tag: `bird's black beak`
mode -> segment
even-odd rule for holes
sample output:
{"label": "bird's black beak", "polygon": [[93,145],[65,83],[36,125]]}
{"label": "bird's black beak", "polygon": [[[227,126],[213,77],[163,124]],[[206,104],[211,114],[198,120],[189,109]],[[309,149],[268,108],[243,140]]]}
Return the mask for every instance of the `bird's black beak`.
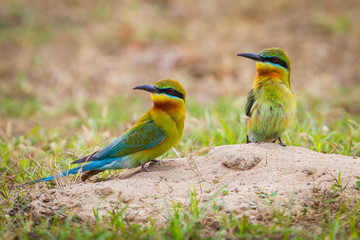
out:
{"label": "bird's black beak", "polygon": [[152,85],[139,85],[141,86],[137,86],[132,89],[138,89],[147,91],[153,93],[158,93],[160,92],[159,89]]}
{"label": "bird's black beak", "polygon": [[260,61],[263,62],[264,60],[262,57],[257,54],[247,53],[239,53],[241,54],[237,54],[237,56],[245,57],[256,61]]}

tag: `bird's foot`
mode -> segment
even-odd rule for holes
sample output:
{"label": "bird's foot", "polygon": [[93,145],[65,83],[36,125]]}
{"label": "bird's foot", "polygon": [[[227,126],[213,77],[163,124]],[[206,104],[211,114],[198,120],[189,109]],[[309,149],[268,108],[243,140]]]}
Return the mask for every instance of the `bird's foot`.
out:
{"label": "bird's foot", "polygon": [[246,137],[246,144],[250,143],[254,143],[259,144],[261,143],[257,141],[250,141],[248,135]]}
{"label": "bird's foot", "polygon": [[150,170],[145,166],[146,164],[146,162],[141,165],[141,169],[146,172],[150,172]]}
{"label": "bird's foot", "polygon": [[286,145],[283,141],[281,137],[278,138],[278,139],[280,143],[279,144],[280,146],[285,147],[286,147]]}

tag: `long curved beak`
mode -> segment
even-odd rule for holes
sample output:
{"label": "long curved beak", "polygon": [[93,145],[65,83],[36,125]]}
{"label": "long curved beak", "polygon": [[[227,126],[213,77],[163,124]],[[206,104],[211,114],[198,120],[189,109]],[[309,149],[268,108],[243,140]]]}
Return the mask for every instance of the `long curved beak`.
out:
{"label": "long curved beak", "polygon": [[236,55],[239,56],[251,59],[257,61],[264,61],[264,59],[257,54],[249,53],[241,53]]}
{"label": "long curved beak", "polygon": [[139,85],[141,86],[137,86],[132,89],[136,89],[143,90],[153,93],[158,93],[160,92],[159,89],[152,85]]}

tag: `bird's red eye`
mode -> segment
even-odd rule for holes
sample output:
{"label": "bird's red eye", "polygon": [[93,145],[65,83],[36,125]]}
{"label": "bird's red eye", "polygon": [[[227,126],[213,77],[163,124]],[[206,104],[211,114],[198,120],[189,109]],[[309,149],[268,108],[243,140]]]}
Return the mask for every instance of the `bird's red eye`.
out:
{"label": "bird's red eye", "polygon": [[168,94],[172,94],[174,91],[174,89],[172,88],[168,88],[167,91]]}
{"label": "bird's red eye", "polygon": [[278,57],[272,57],[271,60],[272,62],[276,62],[278,59]]}

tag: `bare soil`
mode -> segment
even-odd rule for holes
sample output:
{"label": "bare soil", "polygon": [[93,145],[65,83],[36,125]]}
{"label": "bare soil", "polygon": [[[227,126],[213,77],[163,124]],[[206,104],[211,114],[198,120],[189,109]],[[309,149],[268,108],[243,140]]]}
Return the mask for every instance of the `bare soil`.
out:
{"label": "bare soil", "polygon": [[[164,223],[174,202],[179,202],[187,206],[190,202],[190,191],[196,187],[200,206],[206,203],[214,194],[218,190],[224,187],[214,199],[218,205],[222,206],[223,211],[231,211],[237,215],[247,214],[251,222],[262,221],[267,218],[271,219],[273,210],[291,206],[292,214],[297,215],[306,207],[313,206],[314,202],[314,193],[331,189],[340,171],[342,187],[347,187],[341,193],[351,199],[355,199],[360,196],[360,192],[355,185],[356,177],[359,173],[359,158],[332,154],[323,154],[300,147],[288,146],[283,148],[277,144],[267,144],[245,144],[214,147],[205,156],[190,156],[186,158],[163,160],[149,166],[150,172],[142,172],[140,168],[125,170],[118,174],[104,179],[95,178],[88,182],[74,181],[70,183],[68,178],[58,179],[57,187],[48,190],[43,182],[31,188],[33,215],[34,219],[41,217],[51,217],[61,210],[62,213],[72,215],[84,220],[94,219],[93,209],[98,209],[98,213],[103,216],[116,207],[119,201],[129,205],[126,214],[126,219],[132,221],[148,222],[149,216],[157,223]],[[278,190],[274,198],[268,196]]]}

